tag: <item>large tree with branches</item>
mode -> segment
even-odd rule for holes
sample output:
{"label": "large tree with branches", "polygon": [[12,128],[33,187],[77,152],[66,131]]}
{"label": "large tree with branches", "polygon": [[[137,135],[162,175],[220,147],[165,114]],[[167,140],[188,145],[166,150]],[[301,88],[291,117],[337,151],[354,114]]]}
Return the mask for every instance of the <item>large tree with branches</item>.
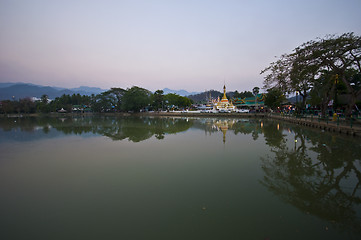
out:
{"label": "large tree with branches", "polygon": [[[361,59],[361,37],[353,34],[355,33],[346,33],[340,36],[330,35],[322,39],[311,40],[294,49],[293,53],[282,55],[280,59],[270,64],[270,66],[264,69],[260,74],[267,74],[264,79],[264,88],[276,87],[286,93],[298,91],[303,98],[303,107],[310,92],[315,86],[325,88],[322,92],[326,93],[334,90],[338,80],[342,81],[346,87],[350,100],[346,107],[345,115],[350,116],[355,105],[357,97],[361,94],[361,83],[360,79],[361,67],[360,61]],[[330,93],[326,96],[321,96],[321,100],[324,106],[330,99]],[[355,74],[350,76],[350,71]]]}

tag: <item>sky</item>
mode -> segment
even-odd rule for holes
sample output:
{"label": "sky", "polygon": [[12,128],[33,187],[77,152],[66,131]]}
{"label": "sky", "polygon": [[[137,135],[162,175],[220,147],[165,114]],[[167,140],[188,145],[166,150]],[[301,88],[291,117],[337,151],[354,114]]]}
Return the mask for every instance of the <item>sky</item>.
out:
{"label": "sky", "polygon": [[99,87],[105,89],[113,87],[129,88],[133,86],[139,86],[152,91],[165,88],[192,91],[216,90],[221,91],[225,82],[228,91],[249,91],[256,86],[262,88],[264,76],[259,73],[282,54],[289,53],[300,44],[331,34],[340,35],[347,32],[353,32],[357,35],[361,35],[361,0],[218,0],[132,0],[128,1],[118,0],[0,0],[0,82],[24,82],[42,85],[70,88],[82,86]]}

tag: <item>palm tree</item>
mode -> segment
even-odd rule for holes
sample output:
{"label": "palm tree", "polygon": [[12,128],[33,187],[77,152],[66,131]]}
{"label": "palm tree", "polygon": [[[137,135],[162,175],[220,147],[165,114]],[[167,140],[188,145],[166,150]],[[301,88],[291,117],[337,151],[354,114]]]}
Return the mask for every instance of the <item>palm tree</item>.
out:
{"label": "palm tree", "polygon": [[256,104],[255,109],[257,109],[257,96],[259,92],[259,87],[254,87],[252,91],[255,96],[255,102]]}

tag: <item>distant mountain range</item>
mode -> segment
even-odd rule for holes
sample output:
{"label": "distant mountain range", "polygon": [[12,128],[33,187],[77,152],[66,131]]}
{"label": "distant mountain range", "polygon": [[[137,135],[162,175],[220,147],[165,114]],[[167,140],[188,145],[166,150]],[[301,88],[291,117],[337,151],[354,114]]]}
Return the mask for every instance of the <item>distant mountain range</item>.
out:
{"label": "distant mountain range", "polygon": [[204,102],[209,100],[209,98],[214,99],[218,98],[218,96],[222,96],[222,93],[218,91],[213,90],[209,90],[211,91],[208,91],[200,93],[190,95],[187,97],[191,99],[195,102]]}
{"label": "distant mountain range", "polygon": [[[75,94],[86,95],[99,94],[108,90],[95,87],[82,86],[77,88],[63,88],[50,86],[34,85],[36,84],[17,82],[19,83],[0,83],[0,100],[7,100],[14,99],[16,100],[29,97],[34,97],[39,98],[43,95],[46,94],[50,99],[54,99],[64,94],[71,95]],[[181,96],[186,96],[198,94],[198,92],[189,92],[185,90],[174,90],[167,88],[163,88],[164,94],[173,93],[177,94]]]}
{"label": "distant mountain range", "polygon": [[177,94],[181,96],[186,96],[198,94],[200,92],[189,92],[185,90],[174,90],[166,88],[163,89],[164,94],[173,93]]}
{"label": "distant mountain range", "polygon": [[72,95],[73,94],[88,95],[95,94],[95,95],[105,91],[104,89],[92,87],[82,86],[78,88],[69,88],[71,89],[64,88],[45,86],[37,85],[29,83],[0,83],[0,100],[15,99],[16,100],[28,97],[35,97],[39,98],[45,94],[51,99],[55,99],[53,98],[59,97],[64,94]]}
{"label": "distant mountain range", "polygon": [[[217,99],[218,97],[222,98],[223,97],[223,93],[219,91],[213,90],[209,90],[211,91],[207,91],[191,95],[187,96],[187,97],[191,99],[195,102],[205,102],[210,100],[208,99]],[[235,91],[229,91],[231,92],[227,92],[226,95],[228,99],[232,99],[236,93]]]}

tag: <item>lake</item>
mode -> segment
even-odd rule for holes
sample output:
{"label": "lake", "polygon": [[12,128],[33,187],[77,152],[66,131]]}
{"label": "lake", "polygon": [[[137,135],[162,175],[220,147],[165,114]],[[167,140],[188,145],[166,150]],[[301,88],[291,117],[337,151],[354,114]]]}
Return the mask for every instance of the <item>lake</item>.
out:
{"label": "lake", "polygon": [[361,239],[361,139],[302,127],[279,121],[260,119],[193,118],[179,117],[81,117],[64,116],[60,117],[16,118],[0,118],[0,218],[1,224],[0,239],[262,239]]}

